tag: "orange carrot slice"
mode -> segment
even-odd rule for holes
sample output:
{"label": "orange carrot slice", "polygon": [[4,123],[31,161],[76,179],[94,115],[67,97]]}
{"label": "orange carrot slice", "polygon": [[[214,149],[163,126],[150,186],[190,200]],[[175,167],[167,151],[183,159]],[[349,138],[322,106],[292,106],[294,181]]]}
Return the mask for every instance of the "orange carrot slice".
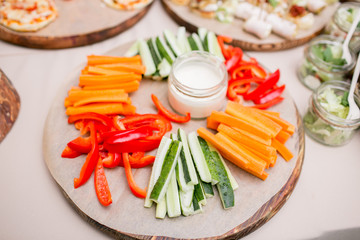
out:
{"label": "orange carrot slice", "polygon": [[276,148],[279,153],[286,161],[290,161],[294,156],[288,148],[283,144],[278,141],[279,140],[273,139],[272,144],[272,146]]}
{"label": "orange carrot slice", "polygon": [[113,75],[80,75],[79,80],[79,86],[95,85],[108,84],[117,84],[127,82],[135,81],[140,81],[141,79],[141,75],[130,73],[123,73],[125,74]]}
{"label": "orange carrot slice", "polygon": [[137,65],[122,63],[116,63],[112,64],[109,64],[97,65],[98,68],[109,69],[118,71],[131,72],[139,74],[144,74],[146,70],[146,67],[142,65]]}
{"label": "orange carrot slice", "polygon": [[275,137],[280,143],[285,144],[287,140],[291,137],[291,134],[284,130],[280,131],[278,135]]}
{"label": "orange carrot slice", "polygon": [[135,91],[138,90],[138,89],[140,85],[139,81],[132,81],[128,82],[115,84],[108,84],[92,85],[84,86],[83,89],[86,90],[97,90],[114,89],[123,89],[126,93],[130,93]]}
{"label": "orange carrot slice", "polygon": [[136,108],[133,106],[128,104],[118,103],[92,103],[94,104],[89,104],[84,106],[76,107],[68,107],[66,111],[66,115],[71,115],[89,112],[95,112],[101,114],[109,115],[113,114],[130,115],[135,114]]}
{"label": "orange carrot slice", "polygon": [[134,63],[141,64],[141,59],[139,55],[138,55],[131,57],[117,57],[113,56],[97,55],[89,55],[88,57],[87,55],[88,65],[111,64],[112,63]]}

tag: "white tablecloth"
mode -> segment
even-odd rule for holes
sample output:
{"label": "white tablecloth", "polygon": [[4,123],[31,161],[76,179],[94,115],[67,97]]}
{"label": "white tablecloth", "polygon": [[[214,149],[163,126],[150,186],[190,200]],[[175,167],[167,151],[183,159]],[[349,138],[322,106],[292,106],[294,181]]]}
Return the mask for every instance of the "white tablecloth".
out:
{"label": "white tablecloth", "polygon": [[[141,37],[147,37],[159,34],[166,28],[176,31],[177,25],[164,11],[159,1],[156,1],[148,14],[132,28],[121,34],[105,41],[88,46],[61,50],[46,50],[30,49],[0,42],[0,67],[7,75],[17,90],[21,98],[21,110],[15,125],[0,145],[0,239],[105,239],[111,238],[95,228],[80,217],[63,196],[47,168],[42,155],[42,137],[45,120],[53,99],[62,83],[73,69],[85,61],[87,55],[104,53],[114,47]],[[282,208],[270,221],[253,233],[243,239],[249,240],[262,239],[312,239],[330,232],[330,236],[337,236],[331,231],[356,229],[345,237],[337,237],[344,239],[360,239],[360,158],[360,134],[356,134],[350,143],[345,146],[335,148],[323,146],[306,137],[305,158],[301,174],[295,190]],[[301,114],[305,113],[311,92],[300,83],[296,76],[296,68],[303,55],[303,46],[289,50],[274,52],[254,52],[250,53],[271,70],[281,69],[282,78],[298,107]]]}

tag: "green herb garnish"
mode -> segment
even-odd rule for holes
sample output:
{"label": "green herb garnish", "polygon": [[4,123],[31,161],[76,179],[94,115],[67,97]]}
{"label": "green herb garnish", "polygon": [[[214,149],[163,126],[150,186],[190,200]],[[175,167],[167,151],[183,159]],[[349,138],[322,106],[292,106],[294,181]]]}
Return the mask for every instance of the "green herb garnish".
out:
{"label": "green herb garnish", "polygon": [[347,90],[345,93],[344,91],[344,93],[341,100],[341,105],[345,106],[343,107],[348,107],[349,105],[348,99],[349,93]]}

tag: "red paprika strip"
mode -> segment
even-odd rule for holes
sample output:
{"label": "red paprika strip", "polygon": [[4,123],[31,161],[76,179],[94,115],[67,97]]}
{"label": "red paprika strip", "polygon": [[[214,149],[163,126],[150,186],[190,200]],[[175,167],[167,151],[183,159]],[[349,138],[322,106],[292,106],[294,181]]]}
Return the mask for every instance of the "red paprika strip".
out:
{"label": "red paprika strip", "polygon": [[244,99],[247,100],[252,100],[258,98],[268,90],[274,87],[278,81],[280,77],[280,72],[281,71],[277,70],[269,76],[260,84],[259,84],[257,88],[251,92],[244,95]]}
{"label": "red paprika strip", "polygon": [[94,177],[94,182],[96,194],[99,201],[103,206],[107,206],[111,204],[112,203],[112,199],[109,186],[106,178],[101,158],[99,158],[96,165]]}
{"label": "red paprika strip", "polygon": [[227,71],[231,71],[232,69],[237,67],[237,65],[242,59],[243,55],[243,51],[239,48],[234,48],[232,57],[225,62],[225,64]]}
{"label": "red paprika strip", "polygon": [[102,162],[104,167],[109,168],[113,168],[118,167],[121,161],[121,154],[119,153],[114,153],[108,152],[107,156],[104,158],[102,158]]}
{"label": "red paprika strip", "polygon": [[[147,166],[151,164],[153,164],[154,160],[155,160],[155,156],[147,155],[149,156],[144,156],[139,159],[131,159],[129,154],[129,161],[132,168],[142,168]],[[121,161],[119,165],[123,167],[124,165],[123,161]]]}
{"label": "red paprika strip", "polygon": [[160,140],[147,140],[143,139],[145,140],[134,140],[124,143],[110,144],[106,142],[104,144],[104,148],[110,152],[118,153],[131,152],[135,152],[139,151],[146,152],[156,149],[159,145],[160,144]]}
{"label": "red paprika strip", "polygon": [[131,167],[128,156],[128,153],[123,153],[122,156],[123,161],[125,170],[126,176],[130,189],[135,196],[139,198],[145,198],[146,196],[146,191],[137,186],[137,185],[133,177]]}
{"label": "red paprika strip", "polygon": [[90,137],[85,137],[87,138],[81,137],[79,137],[71,141],[67,144],[67,146],[76,151],[82,153],[89,153],[91,150],[92,146]]}
{"label": "red paprika strip", "polygon": [[180,123],[184,123],[190,121],[191,118],[190,113],[186,113],[186,116],[181,116],[177,114],[170,112],[169,110],[165,108],[158,98],[153,94],[151,96],[152,100],[159,112],[159,113],[163,115],[171,121],[174,122]]}
{"label": "red paprika strip", "polygon": [[229,81],[228,92],[227,90],[227,95],[230,100],[234,100],[237,99],[238,96],[236,95],[242,95],[246,93],[250,90],[251,85],[249,84],[254,83],[258,83],[263,81],[263,79],[257,78],[253,77],[255,78],[238,79],[232,80]]}
{"label": "red paprika strip", "polygon": [[253,100],[254,103],[257,104],[263,104],[272,100],[280,96],[283,92],[285,88],[285,85],[283,85],[279,87],[276,86],[272,89],[264,94]]}
{"label": "red paprika strip", "polygon": [[284,98],[280,96],[276,98],[275,98],[270,101],[266,102],[266,103],[252,106],[250,107],[261,109],[267,109],[272,106],[284,100]]}
{"label": "red paprika strip", "polygon": [[75,158],[81,155],[82,155],[82,153],[74,150],[72,149],[68,146],[66,146],[61,155],[62,158]]}
{"label": "red paprika strip", "polygon": [[75,178],[74,181],[74,187],[77,188],[84,184],[90,177],[95,168],[96,165],[99,157],[99,148],[98,143],[96,137],[97,133],[94,122],[90,121],[92,122],[89,122],[90,132],[90,137],[92,146],[91,150],[88,154],[84,163],[81,169],[79,178]]}
{"label": "red paprika strip", "polygon": [[137,128],[115,132],[112,136],[108,133],[107,135],[109,136],[105,141],[110,144],[125,143],[134,140],[139,139],[143,139],[147,137],[152,135],[154,130],[156,130],[156,128],[151,126],[143,126]]}
{"label": "red paprika strip", "polygon": [[112,119],[104,115],[92,112],[88,112],[88,113],[77,114],[69,116],[68,119],[68,123],[73,123],[79,120],[95,120],[100,122],[109,127],[113,126],[112,125]]}

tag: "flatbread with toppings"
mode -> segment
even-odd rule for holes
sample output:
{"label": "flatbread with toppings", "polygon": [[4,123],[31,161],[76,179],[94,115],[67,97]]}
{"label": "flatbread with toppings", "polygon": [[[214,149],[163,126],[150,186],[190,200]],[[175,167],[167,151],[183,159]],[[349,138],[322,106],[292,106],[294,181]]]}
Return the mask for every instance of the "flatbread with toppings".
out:
{"label": "flatbread with toppings", "polygon": [[54,20],[57,15],[57,11],[54,4],[53,0],[0,0],[0,24],[13,30],[23,32],[31,32],[36,31],[44,27]]}
{"label": "flatbread with toppings", "polygon": [[121,10],[131,10],[143,8],[145,7],[153,1],[154,0],[103,0],[107,5],[113,8]]}

